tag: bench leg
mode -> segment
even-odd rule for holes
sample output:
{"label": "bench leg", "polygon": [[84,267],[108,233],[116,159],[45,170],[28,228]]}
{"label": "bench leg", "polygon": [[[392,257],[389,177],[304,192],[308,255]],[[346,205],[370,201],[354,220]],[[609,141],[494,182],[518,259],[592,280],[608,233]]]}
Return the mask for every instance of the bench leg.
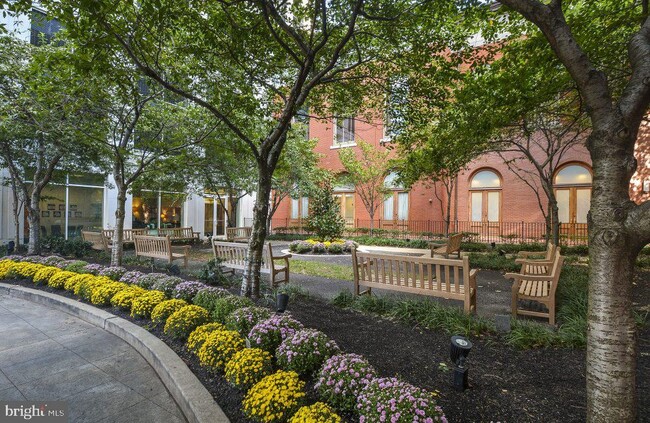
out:
{"label": "bench leg", "polygon": [[515,318],[517,317],[517,312],[518,304],[517,306],[518,288],[517,283],[515,280],[512,290],[512,294],[511,307],[512,317]]}

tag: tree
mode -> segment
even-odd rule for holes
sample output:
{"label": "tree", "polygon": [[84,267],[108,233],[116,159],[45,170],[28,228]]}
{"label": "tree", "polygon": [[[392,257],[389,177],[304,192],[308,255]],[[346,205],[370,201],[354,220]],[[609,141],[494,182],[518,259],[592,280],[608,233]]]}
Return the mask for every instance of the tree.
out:
{"label": "tree", "polygon": [[370,234],[373,235],[375,213],[381,205],[386,197],[390,192],[390,188],[386,187],[384,181],[391,168],[390,150],[379,151],[370,144],[358,139],[357,144],[360,150],[359,158],[355,150],[348,148],[339,150],[339,157],[345,171],[341,178],[348,183],[354,185],[356,193],[361,200],[370,217]]}
{"label": "tree", "polygon": [[84,79],[68,61],[73,52],[68,46],[52,45],[33,46],[10,37],[0,37],[0,57],[4,57],[0,69],[0,158],[10,173],[14,201],[14,218],[17,222],[20,208],[15,206],[20,202],[24,205],[29,225],[29,237],[28,254],[40,253],[40,203],[42,191],[52,179],[56,170],[80,168],[94,162],[95,158],[89,148],[88,138],[77,136],[77,130],[92,133],[98,130],[93,123],[97,117],[91,103],[82,100],[94,88],[86,86]]}
{"label": "tree", "polygon": [[272,187],[272,197],[268,220],[269,225],[273,216],[279,206],[284,199],[289,197],[296,198],[306,196],[315,189],[319,181],[326,177],[326,171],[317,167],[320,155],[314,152],[317,141],[308,139],[306,135],[307,126],[298,124],[293,125],[273,176]]}
{"label": "tree", "polygon": [[[353,0],[349,2],[278,2],[271,0],[258,0],[247,2],[95,2],[78,1],[62,2],[49,0],[42,3],[57,16],[74,38],[83,40],[83,45],[93,50],[121,48],[142,73],[168,90],[205,108],[247,146],[256,162],[258,177],[253,227],[241,294],[259,297],[259,270],[261,265],[273,176],[293,118],[311,95],[321,97],[315,104],[332,104],[336,98],[355,103],[370,86],[373,63],[388,62],[395,52],[404,51],[405,45],[399,33],[400,23],[420,21],[425,16],[435,16],[440,25],[445,22],[453,32],[457,23],[454,13],[454,1],[419,3],[400,0]],[[429,40],[428,51],[442,50],[448,31],[436,31],[436,38]],[[264,135],[260,137],[249,127],[249,116],[262,117],[265,123]],[[13,9],[25,8],[27,1],[13,3]],[[358,80],[368,80],[368,84],[358,84]]]}
{"label": "tree", "polygon": [[635,259],[639,252],[650,240],[650,201],[637,205],[629,199],[630,179],[637,166],[634,151],[640,124],[647,113],[650,102],[650,24],[647,1],[642,1],[643,7],[634,1],[570,2],[567,6],[560,0],[553,0],[547,3],[536,0],[501,0],[502,4],[511,8],[534,26],[516,22],[532,36],[543,36],[557,59],[565,68],[578,90],[592,127],[586,143],[592,159],[594,173],[591,206],[588,219],[590,269],[587,356],[587,421],[636,421],[636,363],[638,352],[636,327],[632,313],[632,286]]}
{"label": "tree", "polygon": [[341,237],[345,227],[345,221],[341,215],[339,202],[335,199],[330,178],[326,177],[319,182],[317,186],[312,190],[310,211],[307,220],[307,229],[315,234],[320,241],[331,241]]}

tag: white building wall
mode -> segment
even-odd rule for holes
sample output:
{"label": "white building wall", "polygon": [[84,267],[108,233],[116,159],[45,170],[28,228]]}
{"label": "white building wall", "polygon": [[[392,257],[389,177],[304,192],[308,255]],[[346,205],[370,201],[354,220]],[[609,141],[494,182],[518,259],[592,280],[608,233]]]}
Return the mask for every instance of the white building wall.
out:
{"label": "white building wall", "polygon": [[[103,227],[107,229],[115,228],[116,224],[116,218],[115,214],[117,209],[117,191],[113,177],[110,173],[107,178],[107,182],[105,186],[104,194],[103,217]],[[128,193],[125,204],[125,210],[124,229],[132,229],[132,195]]]}
{"label": "white building wall", "polygon": [[205,213],[204,200],[202,196],[197,194],[189,194],[184,204],[183,213],[183,224],[187,227],[191,226],[195,232],[200,232],[203,239],[204,233],[204,223]]}
{"label": "white building wall", "polygon": [[29,16],[25,15],[21,15],[14,17],[8,15],[4,16],[0,13],[0,25],[4,26],[8,33],[12,36],[16,38],[24,41],[29,42],[31,33],[31,20]]}
{"label": "white building wall", "polygon": [[247,195],[240,199],[238,206],[238,210],[237,227],[252,226],[253,212],[253,208],[255,204],[255,192],[251,195]]}

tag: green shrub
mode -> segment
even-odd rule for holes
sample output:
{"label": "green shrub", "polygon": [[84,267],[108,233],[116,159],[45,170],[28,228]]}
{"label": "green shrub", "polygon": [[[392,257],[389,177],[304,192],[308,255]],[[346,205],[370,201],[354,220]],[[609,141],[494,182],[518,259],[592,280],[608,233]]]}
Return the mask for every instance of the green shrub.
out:
{"label": "green shrub", "polygon": [[196,275],[199,280],[209,285],[218,286],[232,286],[231,280],[223,273],[222,258],[218,258],[216,259],[212,259],[207,262]]}
{"label": "green shrub", "polygon": [[194,305],[188,305],[176,311],[167,318],[164,328],[164,333],[178,339],[184,339],[188,337],[191,332],[195,330],[199,326],[209,322],[209,315],[208,311],[201,307]]}
{"label": "green shrub", "polygon": [[88,265],[88,262],[81,260],[80,260],[72,262],[64,267],[64,270],[77,273],[82,273],[85,266]]}
{"label": "green shrub", "polygon": [[212,312],[214,308],[217,301],[222,298],[233,295],[226,290],[221,288],[215,287],[209,287],[199,291],[192,300],[193,304],[203,307],[209,311]]}
{"label": "green shrub", "polygon": [[237,309],[232,312],[226,317],[225,322],[226,327],[230,330],[234,330],[244,337],[248,335],[253,326],[254,326],[261,321],[268,319],[271,315],[271,310],[261,307],[251,306]]}
{"label": "green shrub", "polygon": [[522,266],[516,263],[514,258],[509,258],[503,255],[496,253],[481,254],[477,253],[470,253],[469,257],[470,265],[473,268],[495,270],[500,270],[508,272],[519,271]]}
{"label": "green shrub", "polygon": [[54,236],[46,237],[41,239],[41,247],[46,250],[66,256],[82,257],[87,256],[92,252],[92,244],[84,241],[80,237],[72,238],[67,240],[62,237]]}
{"label": "green shrub", "polygon": [[341,237],[345,226],[345,221],[341,215],[339,202],[333,195],[333,191],[331,183],[326,179],[321,181],[317,189],[315,189],[310,199],[309,215],[306,221],[307,229],[315,233],[319,240],[323,241],[327,241]]}
{"label": "green shrub", "polygon": [[409,248],[414,248],[425,249],[429,248],[429,243],[425,240],[414,240],[394,238],[385,238],[374,236],[358,236],[356,237],[351,237],[350,239],[355,241],[360,244],[364,245],[385,246]]}
{"label": "green shrub", "polygon": [[212,310],[212,319],[217,322],[225,324],[227,316],[237,309],[253,306],[254,304],[249,298],[231,295],[217,300],[216,301]]}

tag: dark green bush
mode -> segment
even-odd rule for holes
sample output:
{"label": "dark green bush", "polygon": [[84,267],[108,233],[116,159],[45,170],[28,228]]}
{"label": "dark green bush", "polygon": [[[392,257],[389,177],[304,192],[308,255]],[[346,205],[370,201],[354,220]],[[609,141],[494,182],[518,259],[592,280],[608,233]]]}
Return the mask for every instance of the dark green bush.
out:
{"label": "dark green bush", "polygon": [[209,285],[216,286],[224,286],[228,287],[232,285],[231,281],[228,276],[224,274],[222,264],[224,259],[220,258],[209,260],[201,269],[197,274],[196,277],[203,282]]}
{"label": "dark green bush", "polygon": [[73,256],[79,258],[89,255],[92,251],[92,244],[84,241],[80,238],[72,238],[67,240],[62,237],[54,236],[42,238],[40,242],[42,249],[65,256]]}

